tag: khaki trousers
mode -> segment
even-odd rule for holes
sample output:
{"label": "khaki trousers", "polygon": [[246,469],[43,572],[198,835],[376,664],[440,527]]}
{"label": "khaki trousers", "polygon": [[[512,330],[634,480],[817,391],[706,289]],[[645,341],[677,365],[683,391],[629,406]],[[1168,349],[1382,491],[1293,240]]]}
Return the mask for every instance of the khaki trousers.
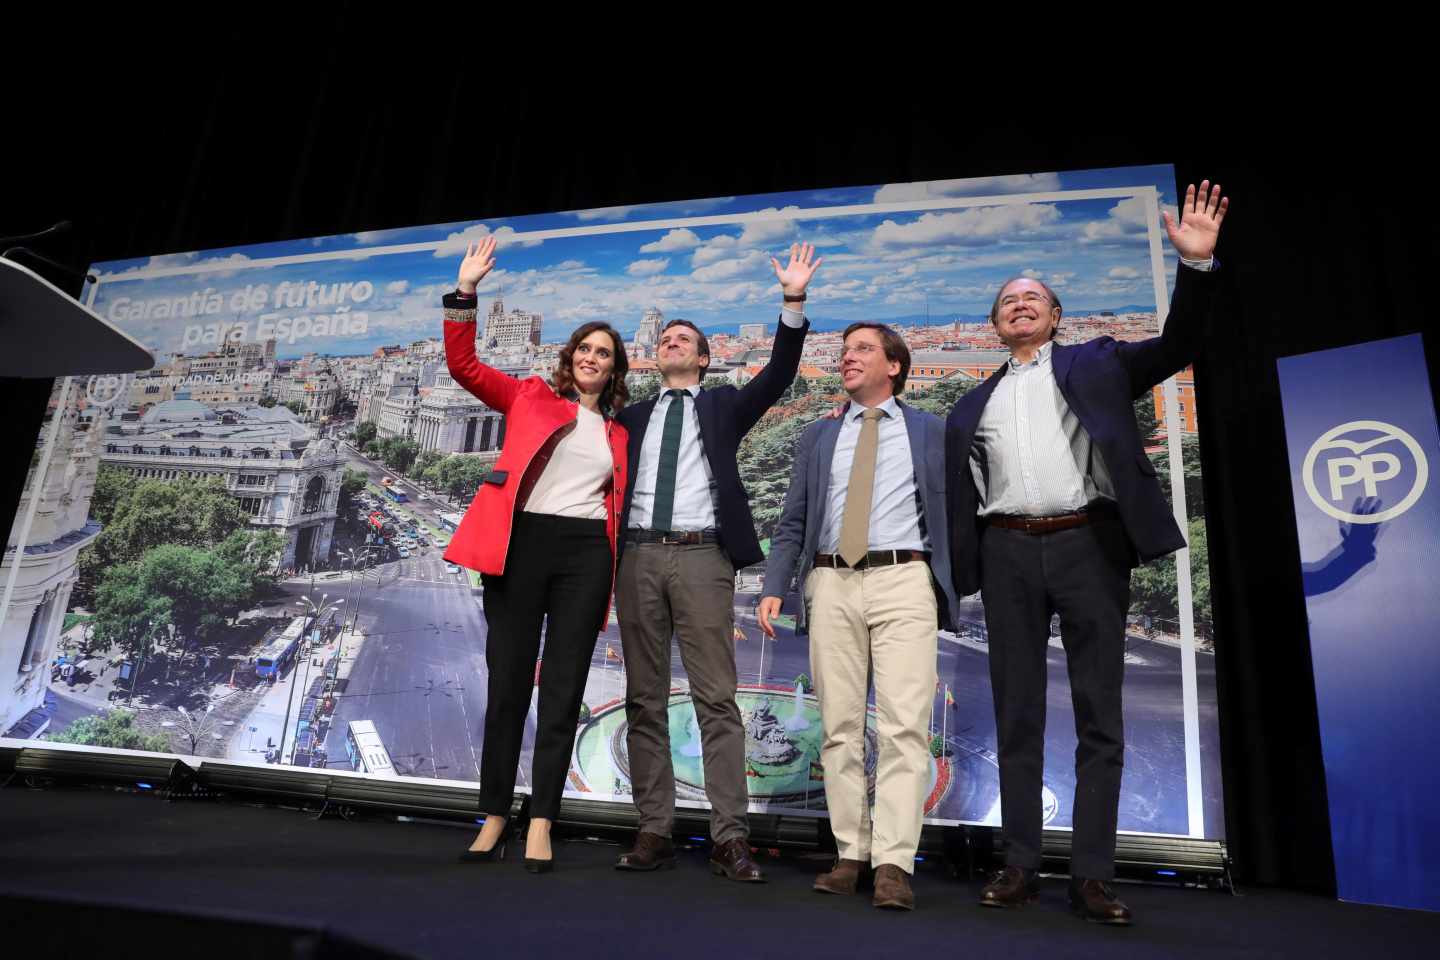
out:
{"label": "khaki trousers", "polygon": [[[916,561],[861,570],[816,568],[806,577],[805,589],[810,635],[810,654],[824,737],[821,755],[824,771],[826,799],[840,858],[890,864],[912,874],[929,784],[929,719],[935,691],[938,620],[929,564]],[[875,690],[878,744],[873,815],[867,789],[864,759],[867,692],[872,676]]]}

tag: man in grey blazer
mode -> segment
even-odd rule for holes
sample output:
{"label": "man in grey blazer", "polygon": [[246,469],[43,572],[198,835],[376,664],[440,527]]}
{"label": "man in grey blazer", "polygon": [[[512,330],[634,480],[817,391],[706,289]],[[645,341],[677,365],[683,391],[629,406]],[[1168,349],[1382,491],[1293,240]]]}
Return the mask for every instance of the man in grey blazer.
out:
{"label": "man in grey blazer", "polygon": [[[929,777],[928,722],[936,684],[937,630],[950,623],[955,604],[950,575],[944,475],[944,429],[941,419],[898,402],[911,364],[908,348],[898,333],[878,323],[855,323],[845,331],[840,374],[851,401],[838,418],[818,420],[805,431],[798,446],[786,503],[773,535],[758,615],[762,629],[769,635],[797,568],[805,607],[797,613],[797,633],[809,632],[811,664],[822,716],[826,801],[839,853],[834,869],[816,879],[816,891],[852,894],[873,866],[875,906],[913,910],[914,900],[909,881],[918,844]],[[874,676],[878,741],[873,818],[864,766],[867,695],[870,676]]]}

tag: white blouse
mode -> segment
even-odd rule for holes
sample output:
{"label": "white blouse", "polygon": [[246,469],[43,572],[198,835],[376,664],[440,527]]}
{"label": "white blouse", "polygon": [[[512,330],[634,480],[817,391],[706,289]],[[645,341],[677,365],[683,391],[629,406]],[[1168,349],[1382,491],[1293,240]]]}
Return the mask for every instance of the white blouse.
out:
{"label": "white blouse", "polygon": [[606,519],[605,490],[614,468],[604,417],[579,404],[576,426],[559,441],[525,504],[524,512],[593,519]]}

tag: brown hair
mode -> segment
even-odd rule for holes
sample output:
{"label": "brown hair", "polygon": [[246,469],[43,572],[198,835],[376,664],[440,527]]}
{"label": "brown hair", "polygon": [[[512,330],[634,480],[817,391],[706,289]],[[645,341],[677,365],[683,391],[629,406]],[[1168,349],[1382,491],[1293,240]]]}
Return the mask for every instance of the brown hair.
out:
{"label": "brown hair", "polygon": [[[1018,275],[1008,279],[1002,283],[993,302],[989,315],[989,320],[994,327],[997,320],[1001,297],[1006,289],[1011,283],[1021,280],[1030,280],[1043,288],[1054,308],[1061,310],[1063,317],[1063,309],[1060,299],[1048,285],[1037,278],[1022,275]],[[1058,333],[1059,322],[1057,321],[1050,331],[1050,339],[1055,339]]]}
{"label": "brown hair", "polygon": [[883,324],[872,322],[863,321],[853,323],[846,328],[842,336],[842,344],[854,332],[861,329],[871,329],[877,331],[880,337],[887,361],[900,363],[900,371],[891,378],[893,396],[897,396],[903,391],[911,364],[911,358],[908,346],[902,337],[891,328]]}
{"label": "brown hair", "polygon": [[[677,326],[682,326],[690,329],[696,334],[697,340],[698,354],[703,357],[710,358],[708,340],[703,332],[691,321],[681,318],[669,320],[662,329],[661,334],[672,327]],[[708,365],[701,365],[699,375],[703,379],[708,370]]]}
{"label": "brown hair", "polygon": [[628,371],[628,360],[621,335],[612,327],[603,321],[593,321],[581,325],[572,333],[568,342],[559,352],[559,362],[552,377],[552,384],[557,393],[565,396],[575,390],[572,359],[575,350],[582,341],[594,332],[602,331],[608,334],[613,344],[613,358],[614,362],[609,381],[601,393],[599,403],[601,410],[610,415],[616,414],[628,403],[629,393],[625,378]]}

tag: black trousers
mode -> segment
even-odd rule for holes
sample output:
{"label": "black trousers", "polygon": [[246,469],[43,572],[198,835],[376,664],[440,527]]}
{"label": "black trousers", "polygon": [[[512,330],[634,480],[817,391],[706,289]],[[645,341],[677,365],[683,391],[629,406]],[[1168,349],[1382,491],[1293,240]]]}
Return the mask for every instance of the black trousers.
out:
{"label": "black trousers", "polygon": [[509,815],[544,626],[544,639],[532,767],[531,817],[556,819],[577,731],[579,711],[593,651],[607,610],[612,584],[612,557],[604,521],[519,512],[515,517],[504,576],[484,575],[484,611],[487,623],[486,659],[489,675],[481,763],[480,811],[490,814]]}
{"label": "black trousers", "polygon": [[1124,750],[1122,699],[1125,624],[1129,603],[1130,547],[1118,518],[1106,512],[1088,525],[1043,535],[988,526],[981,542],[982,594],[989,638],[990,666],[997,727],[1003,833],[1007,864],[1035,870],[1041,865],[1042,805],[1049,626],[1053,614],[1059,614],[1069,676],[1077,737],[1071,875],[1104,881],[1113,878],[1115,839]]}

